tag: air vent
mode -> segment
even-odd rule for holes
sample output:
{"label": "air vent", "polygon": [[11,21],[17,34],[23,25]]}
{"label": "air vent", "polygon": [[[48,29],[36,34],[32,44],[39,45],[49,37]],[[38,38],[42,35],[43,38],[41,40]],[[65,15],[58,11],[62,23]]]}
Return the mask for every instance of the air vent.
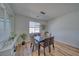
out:
{"label": "air vent", "polygon": [[37,17],[39,17],[38,15]]}
{"label": "air vent", "polygon": [[44,11],[40,11],[41,14],[45,15],[46,13]]}

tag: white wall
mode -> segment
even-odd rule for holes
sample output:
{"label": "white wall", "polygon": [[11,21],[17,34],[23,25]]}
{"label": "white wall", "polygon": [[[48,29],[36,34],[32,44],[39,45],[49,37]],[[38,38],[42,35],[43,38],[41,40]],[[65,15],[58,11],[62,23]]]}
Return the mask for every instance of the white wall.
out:
{"label": "white wall", "polygon": [[[26,18],[21,16],[16,16],[15,19],[15,30],[17,34],[19,34],[23,32],[28,32],[26,28],[27,26],[27,24],[25,28],[25,22]],[[27,21],[28,23],[28,20]]]}
{"label": "white wall", "polygon": [[[33,21],[38,22],[41,24],[48,24],[44,21],[41,21],[37,19],[32,19],[34,18],[27,17],[20,15],[16,15],[15,20],[15,32],[18,34],[25,33],[29,34],[29,21]],[[28,34],[28,36],[29,36],[29,35]]]}
{"label": "white wall", "polygon": [[63,16],[59,18],[57,18],[48,22],[48,31],[53,34],[54,34],[55,38],[55,40],[62,42],[63,42],[72,46],[75,47],[79,48],[79,12],[74,12]]}

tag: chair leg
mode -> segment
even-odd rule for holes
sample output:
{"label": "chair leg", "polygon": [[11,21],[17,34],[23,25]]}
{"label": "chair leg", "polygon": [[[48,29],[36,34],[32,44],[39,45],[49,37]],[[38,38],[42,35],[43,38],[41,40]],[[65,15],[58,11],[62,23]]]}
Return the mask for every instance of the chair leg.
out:
{"label": "chair leg", "polygon": [[34,46],[33,44],[32,53],[34,50]]}
{"label": "chair leg", "polygon": [[44,57],[46,55],[45,50],[45,46],[44,49]]}
{"label": "chair leg", "polygon": [[53,49],[55,49],[54,42],[53,44]]}
{"label": "chair leg", "polygon": [[51,46],[49,44],[49,54],[51,51]]}
{"label": "chair leg", "polygon": [[38,46],[38,56],[40,56],[40,43]]}
{"label": "chair leg", "polygon": [[32,42],[30,45],[30,49],[32,46]]}

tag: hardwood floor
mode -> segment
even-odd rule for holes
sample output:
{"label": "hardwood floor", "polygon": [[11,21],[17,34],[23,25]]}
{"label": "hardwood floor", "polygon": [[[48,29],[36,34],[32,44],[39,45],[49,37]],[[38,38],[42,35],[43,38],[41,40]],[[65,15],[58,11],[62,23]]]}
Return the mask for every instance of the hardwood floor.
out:
{"label": "hardwood floor", "polygon": [[[49,53],[48,48],[47,46],[45,53],[46,51],[46,56],[79,56],[79,49],[77,48],[71,47],[73,46],[66,45],[66,44],[55,41],[55,51],[52,47],[51,45],[51,49],[52,49],[51,53]],[[16,52],[16,56],[38,56],[38,50],[36,48],[32,53],[32,48],[30,48],[30,42],[29,42],[24,46],[18,46]],[[40,55],[40,56],[44,56],[43,51],[44,53],[43,48],[41,48]]]}

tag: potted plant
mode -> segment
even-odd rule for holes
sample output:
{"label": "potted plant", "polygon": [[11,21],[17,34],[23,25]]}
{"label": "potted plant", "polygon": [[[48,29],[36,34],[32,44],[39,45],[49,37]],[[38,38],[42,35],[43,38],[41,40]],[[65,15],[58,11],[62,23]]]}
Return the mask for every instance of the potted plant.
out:
{"label": "potted plant", "polygon": [[22,45],[25,45],[26,36],[28,36],[24,33],[20,35],[23,40],[22,43]]}
{"label": "potted plant", "polygon": [[10,38],[10,40],[15,38],[16,36],[15,32],[11,32],[10,35],[9,40]]}

